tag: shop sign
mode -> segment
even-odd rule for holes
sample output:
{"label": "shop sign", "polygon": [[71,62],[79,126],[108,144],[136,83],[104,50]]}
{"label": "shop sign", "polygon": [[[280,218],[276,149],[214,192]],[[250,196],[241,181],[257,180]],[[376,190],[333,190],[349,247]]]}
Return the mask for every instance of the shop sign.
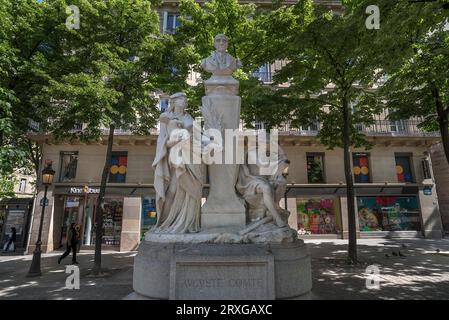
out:
{"label": "shop sign", "polygon": [[92,188],[85,186],[87,187],[82,188],[78,187],[71,187],[70,190],[70,194],[85,194],[83,193],[92,194],[98,194],[100,193],[100,189],[98,188]]}
{"label": "shop sign", "polygon": [[432,187],[428,186],[427,186],[423,188],[423,194],[426,195],[432,195]]}

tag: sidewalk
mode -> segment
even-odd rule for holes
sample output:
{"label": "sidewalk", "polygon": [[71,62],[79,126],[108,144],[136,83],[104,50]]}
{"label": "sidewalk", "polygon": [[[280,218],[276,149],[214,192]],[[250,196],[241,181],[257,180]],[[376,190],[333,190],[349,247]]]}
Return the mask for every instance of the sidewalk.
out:
{"label": "sidewalk", "polygon": [[[438,240],[422,239],[358,239],[358,253],[361,263],[356,266],[346,265],[347,247],[347,240],[306,240],[312,257],[313,287],[313,298],[318,299],[449,299],[449,239]],[[32,256],[0,256],[0,299],[50,299],[54,300],[69,299],[121,299],[133,291],[132,286],[133,260],[137,252],[123,252],[105,251],[102,257],[102,265],[107,269],[107,273],[100,277],[92,277],[91,270],[93,263],[93,251],[82,250],[78,257],[81,281],[79,290],[67,290],[64,283],[69,275],[65,273],[65,268],[71,261],[69,256],[58,266],[57,259],[61,252],[42,255],[42,270],[43,276],[35,278],[26,278]],[[378,266],[380,273],[380,289],[367,289],[365,269],[369,264]],[[392,255],[400,251],[404,257]]]}
{"label": "sidewalk", "polygon": [[[358,257],[362,264],[355,266],[348,266],[345,260],[347,256],[347,240],[317,241],[307,241],[312,256],[313,290],[314,297],[320,299],[449,299],[449,238],[440,240],[424,239],[358,239]],[[364,270],[370,265],[376,265],[379,269],[380,289],[367,289],[366,284],[367,275]],[[393,251],[398,255],[398,251],[405,257],[394,256]]]}
{"label": "sidewalk", "polygon": [[58,252],[42,255],[41,264],[42,277],[27,278],[26,275],[31,264],[32,255],[20,256],[0,256],[0,299],[33,299],[66,300],[85,299],[89,300],[100,299],[120,299],[133,291],[132,286],[133,259],[137,252],[126,252],[104,251],[102,257],[102,264],[107,272],[104,276],[94,277],[91,273],[95,253],[91,250],[82,250],[77,256],[80,272],[80,290],[67,290],[65,283],[69,274],[64,272],[71,262],[71,255],[66,258],[58,266],[57,259],[63,252]]}

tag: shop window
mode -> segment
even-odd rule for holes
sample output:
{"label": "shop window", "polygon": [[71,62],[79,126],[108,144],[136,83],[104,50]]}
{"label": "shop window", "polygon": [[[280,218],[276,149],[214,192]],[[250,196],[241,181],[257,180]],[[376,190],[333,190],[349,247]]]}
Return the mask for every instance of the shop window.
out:
{"label": "shop window", "polygon": [[73,223],[78,223],[79,214],[80,210],[80,197],[66,197],[64,203],[64,213],[63,222],[61,228],[61,236],[59,246],[62,247],[66,240],[68,230],[72,222]]}
{"label": "shop window", "polygon": [[128,155],[127,157],[127,152],[112,152],[111,162],[111,166],[109,174],[109,182],[114,183],[125,183],[126,181],[127,165]]}
{"label": "shop window", "polygon": [[356,183],[367,183],[371,182],[370,176],[369,155],[368,153],[354,153],[353,156],[353,169],[354,179]]}
{"label": "shop window", "polygon": [[337,200],[333,198],[324,198],[320,199],[297,199],[297,214],[298,232],[301,234],[338,234],[341,230],[341,222],[339,212],[339,204]]}
{"label": "shop window", "polygon": [[157,220],[156,206],[156,202],[155,198],[149,197],[143,197],[142,199],[141,216],[141,239],[143,240],[145,234],[152,226],[156,224]]}
{"label": "shop window", "polygon": [[[105,245],[119,246],[121,237],[123,213],[123,199],[105,198],[104,202],[103,221],[103,229],[102,244]],[[96,239],[96,216],[99,212],[96,206],[96,202],[97,198],[89,198],[86,203],[83,229],[84,231],[83,244],[88,245],[95,245]]]}
{"label": "shop window", "polygon": [[396,164],[396,171],[398,182],[404,182],[413,183],[414,181],[412,171],[411,160],[411,156],[407,155],[397,155],[395,156]]}
{"label": "shop window", "polygon": [[60,182],[64,182],[71,181],[75,179],[76,175],[78,156],[78,151],[62,151],[60,154]]}
{"label": "shop window", "polygon": [[307,169],[308,183],[325,183],[324,168],[324,154],[322,153],[307,153],[306,155]]}
{"label": "shop window", "polygon": [[103,216],[103,233],[102,244],[118,246],[120,243],[122,225],[123,209],[123,201],[114,199],[105,199],[105,202]]}
{"label": "shop window", "polygon": [[12,233],[11,228],[15,227],[16,231],[16,240],[15,244],[16,248],[18,247],[22,247],[22,245],[24,238],[26,219],[26,211],[23,209],[17,209],[13,210],[9,209],[6,215],[6,219],[3,226],[4,232],[3,238],[1,242],[2,248],[5,242],[8,241],[9,237]]}
{"label": "shop window", "polygon": [[359,223],[360,231],[421,231],[420,216],[418,206],[418,202],[416,196],[380,196],[376,197],[357,197]]}

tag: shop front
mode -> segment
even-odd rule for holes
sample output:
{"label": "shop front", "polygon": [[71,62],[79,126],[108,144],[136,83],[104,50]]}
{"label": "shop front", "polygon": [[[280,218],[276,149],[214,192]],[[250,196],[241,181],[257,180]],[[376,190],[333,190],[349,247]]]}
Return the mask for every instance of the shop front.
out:
{"label": "shop front", "polygon": [[393,196],[361,196],[357,197],[357,206],[358,212],[359,228],[362,234],[368,236],[374,233],[395,235],[400,233],[421,235],[421,215],[418,197],[414,195],[408,196],[401,195]]}
{"label": "shop front", "polygon": [[4,245],[8,240],[11,233],[11,229],[13,226],[16,230],[16,237],[15,246],[17,252],[25,249],[28,237],[29,226],[31,221],[31,215],[33,204],[33,198],[12,198],[0,202],[0,244],[2,249]]}
{"label": "shop front", "polygon": [[[63,218],[60,226],[59,247],[65,243],[68,229],[72,223],[76,223],[80,228],[81,236],[81,242],[82,246],[91,246],[95,245],[96,237],[96,216],[98,212],[96,204],[98,199],[97,195],[89,195],[79,196],[70,196],[68,195],[62,196],[63,204]],[[103,230],[102,245],[120,248],[121,231],[123,214],[123,197],[117,196],[106,196],[105,199],[103,215]]]}
{"label": "shop front", "polygon": [[[103,230],[102,245],[105,249],[118,250],[134,250],[137,246],[145,233],[156,221],[155,196],[154,198],[152,188],[138,188],[107,186],[105,198],[103,216]],[[96,241],[96,218],[98,213],[97,206],[99,187],[61,186],[55,186],[55,211],[53,239],[55,248],[61,248],[66,244],[67,231],[71,223],[76,223],[80,229],[82,249],[93,248]]]}
{"label": "shop front", "polygon": [[302,235],[332,235],[336,236],[340,235],[342,229],[339,199],[338,197],[302,197],[296,199],[297,225],[298,233]]}
{"label": "shop front", "polygon": [[[355,186],[356,197],[355,202],[357,237],[367,238],[396,237],[428,237],[430,233],[434,231],[431,222],[434,217],[434,195],[424,187],[416,184],[412,185],[405,185],[366,184]],[[346,189],[344,185],[328,185],[291,186],[288,190],[285,201],[291,214],[289,220],[289,225],[298,231],[298,235],[302,238],[347,238],[349,234]],[[424,230],[423,226],[428,226],[428,230]]]}

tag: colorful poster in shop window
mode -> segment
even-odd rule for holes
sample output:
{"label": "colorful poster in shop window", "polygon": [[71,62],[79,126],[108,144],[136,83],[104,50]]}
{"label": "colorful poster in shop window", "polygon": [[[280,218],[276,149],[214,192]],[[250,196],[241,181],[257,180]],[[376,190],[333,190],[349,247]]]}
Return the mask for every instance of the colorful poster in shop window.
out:
{"label": "colorful poster in shop window", "polygon": [[421,228],[417,198],[413,196],[408,197],[404,196],[380,196],[376,197],[357,197],[358,211],[360,231],[419,231]]}
{"label": "colorful poster in shop window", "polygon": [[356,183],[366,183],[370,182],[370,178],[369,161],[368,154],[355,154],[353,157],[353,168],[354,178]]}
{"label": "colorful poster in shop window", "polygon": [[298,199],[297,202],[298,228],[298,232],[304,234],[335,234],[340,232],[340,230],[334,208],[335,203],[334,199]]}
{"label": "colorful poster in shop window", "polygon": [[398,182],[407,182],[411,183],[413,182],[413,178],[411,170],[410,162],[410,158],[405,156],[403,157],[396,157],[396,171]]}
{"label": "colorful poster in shop window", "polygon": [[143,239],[145,234],[152,226],[156,224],[157,220],[156,207],[155,198],[149,197],[143,197],[142,200],[141,221],[141,239]]}
{"label": "colorful poster in shop window", "polygon": [[113,154],[111,158],[111,165],[109,177],[109,182],[117,182],[121,183],[126,181],[127,166],[127,162],[128,158],[126,154]]}

